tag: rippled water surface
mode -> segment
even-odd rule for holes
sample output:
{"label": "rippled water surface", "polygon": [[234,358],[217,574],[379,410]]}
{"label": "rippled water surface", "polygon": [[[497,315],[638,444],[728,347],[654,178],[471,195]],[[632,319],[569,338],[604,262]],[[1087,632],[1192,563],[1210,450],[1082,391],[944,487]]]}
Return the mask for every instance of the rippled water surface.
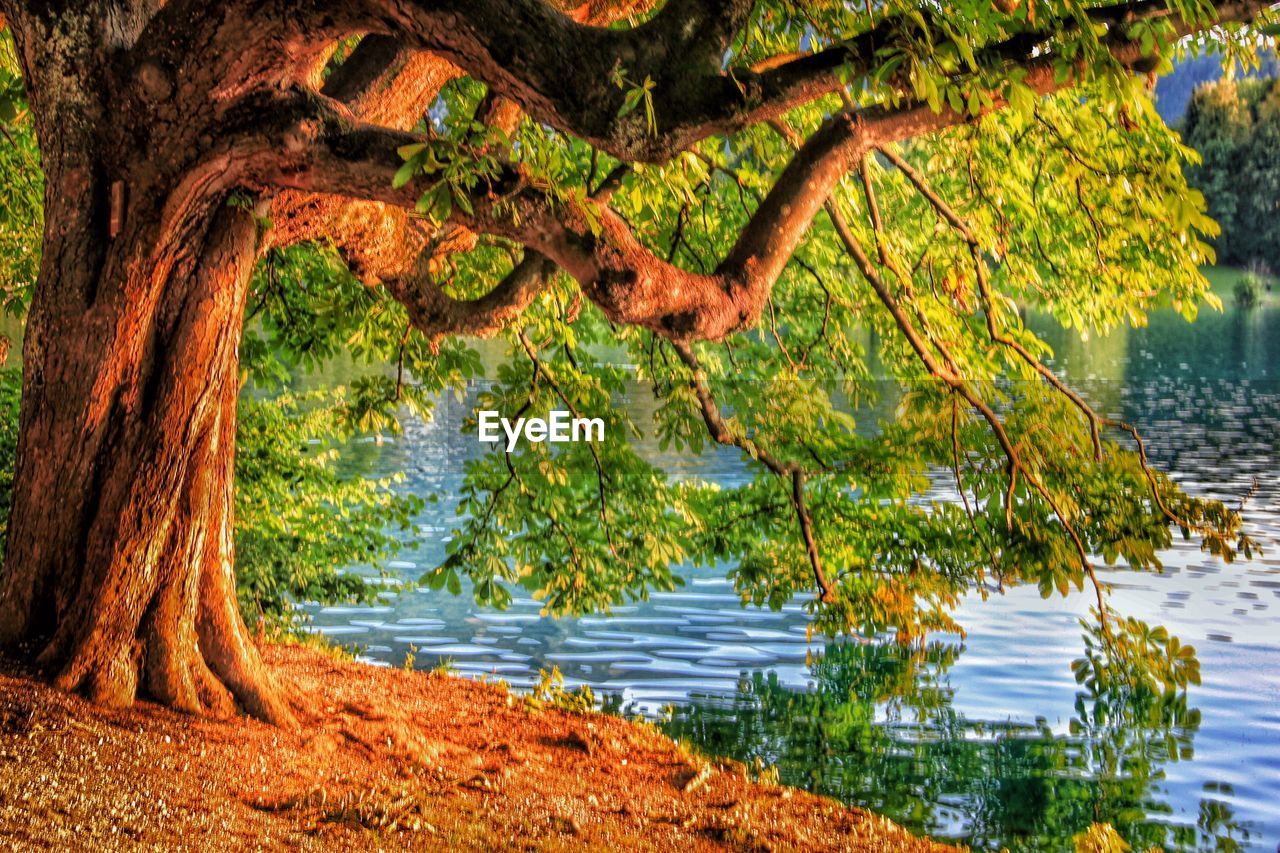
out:
{"label": "rippled water surface", "polygon": [[[399,665],[411,649],[422,669],[446,660],[463,673],[497,675],[518,688],[534,682],[540,669],[558,666],[569,684],[583,684],[650,715],[666,714],[668,731],[709,751],[777,765],[783,780],[877,810],[915,829],[981,847],[1060,848],[1093,820],[1113,821],[1131,842],[1194,849],[1239,845],[1271,850],[1280,842],[1280,419],[1280,311],[1273,306],[1246,313],[1207,314],[1192,327],[1171,316],[1156,316],[1150,326],[1086,343],[1046,329],[1061,368],[1099,407],[1142,427],[1154,459],[1193,492],[1237,499],[1259,481],[1246,516],[1267,554],[1249,563],[1225,566],[1184,542],[1165,554],[1163,575],[1108,574],[1118,609],[1167,626],[1199,651],[1204,682],[1181,702],[1159,707],[1098,708],[1079,698],[1069,665],[1082,651],[1077,619],[1088,610],[1088,595],[1043,600],[1031,589],[964,603],[959,612],[967,637],[945,637],[914,662],[892,645],[806,642],[806,616],[799,601],[778,612],[743,608],[721,572],[686,569],[684,588],[605,615],[556,621],[539,616],[539,604],[524,596],[503,613],[477,607],[470,598],[422,589],[387,596],[378,607],[310,608],[317,631],[359,646],[371,660]],[[407,490],[448,496],[460,481],[464,459],[480,451],[474,437],[459,434],[466,405],[448,401],[431,423],[411,422],[401,437],[351,448],[350,464],[371,476],[404,471]],[[402,554],[396,570],[413,579],[440,560],[454,519],[447,498],[419,517],[421,546]],[[662,458],[672,472],[733,483],[744,475],[736,454],[723,451],[696,459]]]}

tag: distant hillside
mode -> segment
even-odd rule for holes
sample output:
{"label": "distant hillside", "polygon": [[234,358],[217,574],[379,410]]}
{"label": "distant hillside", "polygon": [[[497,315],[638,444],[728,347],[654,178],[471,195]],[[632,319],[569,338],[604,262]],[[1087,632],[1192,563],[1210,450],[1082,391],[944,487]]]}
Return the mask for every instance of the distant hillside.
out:
{"label": "distant hillside", "polygon": [[[1156,107],[1163,119],[1171,126],[1181,122],[1196,87],[1204,83],[1219,80],[1223,75],[1222,59],[1216,54],[1191,58],[1178,63],[1170,74],[1159,79],[1156,86]],[[1249,72],[1243,76],[1255,76],[1274,77],[1280,75],[1280,64],[1273,54],[1263,60],[1261,70]]]}

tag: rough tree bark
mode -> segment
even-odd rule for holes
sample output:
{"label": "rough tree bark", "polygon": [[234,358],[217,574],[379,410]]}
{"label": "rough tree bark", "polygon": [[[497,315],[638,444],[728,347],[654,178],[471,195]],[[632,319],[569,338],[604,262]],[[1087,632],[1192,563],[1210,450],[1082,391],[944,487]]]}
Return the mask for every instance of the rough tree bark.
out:
{"label": "rough tree bark", "polygon": [[[231,494],[240,327],[248,281],[260,237],[254,212],[227,205],[221,165],[202,165],[189,139],[152,139],[140,149],[111,114],[131,103],[103,89],[101,76],[112,46],[74,15],[60,21],[11,18],[25,61],[46,178],[46,226],[43,259],[25,336],[23,394],[13,509],[0,588],[0,645],[24,645],[58,685],[105,704],[130,704],[139,692],[190,712],[230,713],[237,706],[285,726],[294,721],[290,707],[272,688],[237,609],[232,573]],[[163,155],[165,142],[186,147],[181,162]]]}

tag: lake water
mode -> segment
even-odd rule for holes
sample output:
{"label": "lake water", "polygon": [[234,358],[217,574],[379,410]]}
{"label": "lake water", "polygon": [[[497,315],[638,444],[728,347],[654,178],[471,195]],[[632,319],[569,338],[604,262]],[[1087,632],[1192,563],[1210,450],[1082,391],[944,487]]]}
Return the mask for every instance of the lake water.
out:
{"label": "lake water", "polygon": [[[1225,566],[1184,542],[1163,555],[1164,574],[1107,573],[1118,609],[1165,626],[1198,649],[1204,683],[1170,705],[1098,709],[1082,700],[1068,666],[1082,651],[1077,622],[1091,604],[1089,594],[1043,600],[1031,588],[964,603],[958,615],[967,637],[942,637],[921,655],[908,655],[892,644],[806,643],[806,617],[799,601],[778,612],[743,608],[721,571],[684,570],[685,587],[605,615],[559,620],[541,618],[538,603],[521,595],[505,613],[476,607],[469,596],[419,590],[388,596],[376,607],[307,607],[315,628],[375,662],[399,666],[412,649],[417,667],[430,668],[445,660],[464,674],[502,678],[518,689],[536,682],[539,670],[559,667],[569,685],[587,684],[617,705],[658,718],[672,735],[710,753],[778,767],[781,779],[885,814],[913,829],[981,848],[1070,849],[1069,837],[1094,821],[1111,821],[1139,850],[1156,843],[1171,849],[1276,849],[1280,843],[1280,390],[1280,307],[1274,302],[1250,312],[1204,313],[1193,326],[1163,313],[1148,327],[1086,342],[1032,319],[1057,352],[1056,366],[1100,408],[1141,426],[1155,461],[1191,491],[1235,500],[1259,482],[1245,517],[1267,554],[1251,562]],[[461,481],[463,461],[480,451],[476,440],[458,431],[468,407],[449,398],[429,424],[409,419],[403,436],[351,445],[343,463],[368,476],[405,472],[404,489],[445,497],[417,518],[420,545],[402,553],[395,569],[408,580],[438,563],[455,520],[447,498]],[[732,485],[746,474],[737,453],[723,449],[695,459],[665,455],[647,444],[644,451],[677,476],[697,476]],[[335,384],[347,379],[337,366],[301,384]],[[650,406],[648,391],[634,394],[631,406]],[[944,477],[935,497],[951,497]]]}
{"label": "lake water", "polygon": [[[371,661],[399,666],[410,651],[421,669],[447,661],[463,674],[502,678],[517,689],[535,682],[541,669],[560,668],[568,685],[587,684],[618,706],[659,718],[672,735],[705,751],[777,767],[782,780],[878,811],[914,829],[981,848],[1060,849],[1092,821],[1111,821],[1139,849],[1154,843],[1177,849],[1277,848],[1280,837],[1280,423],[1280,310],[1273,304],[1247,312],[1206,313],[1192,326],[1171,315],[1156,315],[1147,329],[1123,331],[1085,343],[1032,318],[1057,351],[1056,365],[1100,408],[1141,426],[1155,461],[1191,491],[1236,500],[1259,480],[1246,519],[1267,552],[1254,562],[1225,566],[1184,542],[1163,555],[1164,574],[1107,573],[1118,609],[1165,626],[1199,650],[1204,684],[1168,705],[1098,709],[1082,698],[1068,666],[1082,652],[1077,620],[1089,607],[1089,594],[1043,600],[1032,588],[965,602],[958,613],[967,637],[941,637],[922,654],[911,655],[891,644],[806,642],[806,616],[799,601],[778,612],[743,607],[721,571],[685,569],[685,587],[603,615],[557,620],[539,616],[540,604],[521,594],[506,612],[477,607],[470,597],[418,589],[386,597],[377,607],[309,607],[315,630],[356,647]],[[469,405],[448,399],[429,423],[410,419],[402,436],[351,446],[346,463],[367,475],[406,474],[405,489],[445,497],[418,518],[420,545],[402,553],[394,568],[411,579],[439,562],[455,520],[448,498],[461,480],[463,461],[481,451],[474,437],[459,432]],[[645,451],[678,476],[695,475],[730,485],[746,473],[737,453],[721,449],[695,459],[663,455],[651,445]],[[650,405],[636,392],[630,405]]]}
{"label": "lake water", "polygon": [[[1056,365],[1101,409],[1141,426],[1155,461],[1191,491],[1236,500],[1259,480],[1246,519],[1268,553],[1251,563],[1224,566],[1185,543],[1164,554],[1164,574],[1107,573],[1118,609],[1164,625],[1199,650],[1204,684],[1189,691],[1185,703],[1100,709],[1080,697],[1068,665],[1082,652],[1077,620],[1089,607],[1089,594],[1043,600],[1032,588],[965,602],[958,613],[968,637],[941,637],[921,655],[908,655],[892,644],[809,643],[800,601],[778,612],[743,608],[721,571],[686,569],[684,588],[602,615],[557,621],[539,616],[540,604],[522,595],[503,613],[475,606],[470,597],[419,589],[386,597],[377,607],[308,607],[316,629],[379,663],[400,665],[411,650],[422,669],[447,661],[463,674],[502,678],[518,689],[536,681],[540,669],[560,668],[568,685],[587,684],[614,704],[663,719],[669,733],[706,751],[778,767],[782,780],[881,812],[914,829],[981,848],[1060,849],[1093,821],[1111,821],[1139,850],[1156,843],[1172,849],[1276,849],[1280,838],[1280,426],[1280,309],[1273,303],[1249,312],[1206,313],[1192,326],[1171,315],[1156,315],[1147,329],[1126,330],[1084,343],[1033,318],[1057,351]],[[404,472],[407,490],[444,497],[418,517],[420,545],[404,552],[394,568],[410,580],[438,563],[455,520],[450,503],[466,459],[482,451],[474,437],[458,431],[469,407],[449,399],[429,424],[410,419],[402,436],[351,446],[345,463],[368,476]],[[675,475],[738,483],[745,470],[736,452],[720,450],[692,460],[646,449]],[[647,394],[635,393],[629,405],[645,407]]]}

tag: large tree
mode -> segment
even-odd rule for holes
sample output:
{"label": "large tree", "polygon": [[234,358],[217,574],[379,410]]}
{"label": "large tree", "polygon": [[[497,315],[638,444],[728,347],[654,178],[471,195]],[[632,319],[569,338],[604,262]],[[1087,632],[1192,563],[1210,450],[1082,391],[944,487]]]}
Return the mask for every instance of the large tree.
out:
{"label": "large tree", "polygon": [[[144,694],[190,712],[245,711],[287,725],[295,718],[288,699],[270,683],[236,606],[230,514],[240,340],[251,287],[261,306],[324,305],[309,318],[398,361],[397,376],[364,386],[370,410],[456,383],[475,368],[461,338],[504,334],[513,358],[486,401],[513,414],[559,406],[608,414],[613,434],[633,426],[608,404],[623,376],[587,345],[621,344],[659,395],[655,418],[663,440],[694,453],[704,437],[743,450],[755,479],[730,491],[665,477],[619,439],[551,454],[543,444],[475,462],[461,503],[468,516],[432,583],[454,587],[465,572],[482,599],[502,603],[508,581],[536,588],[553,612],[596,607],[670,583],[672,561],[732,559],[743,599],[779,603],[813,584],[816,625],[834,631],[896,631],[904,640],[951,624],[945,609],[969,588],[1031,580],[1047,590],[1094,581],[1109,655],[1168,654],[1163,677],[1186,682],[1176,643],[1108,617],[1092,559],[1150,567],[1174,523],[1228,557],[1240,544],[1238,514],[1186,496],[1148,465],[1135,432],[1095,412],[1041,362],[1047,350],[1021,326],[1020,305],[1044,305],[1070,325],[1103,329],[1169,301],[1190,314],[1204,292],[1203,202],[1181,180],[1182,149],[1151,110],[1146,79],[1189,34],[1206,30],[1244,52],[1255,38],[1235,26],[1266,13],[1262,1],[891,3],[595,0],[567,9],[539,0],[412,2],[381,0],[86,0],[80,3],[0,1],[17,50],[45,174],[43,254],[26,327],[17,471],[0,588],[0,643],[25,647],[60,686],[115,705]],[[283,295],[274,274],[254,285],[255,262],[287,262],[291,245],[328,245],[366,287]],[[848,414],[866,384],[868,349],[917,382],[895,421],[871,437]],[[963,506],[916,501],[926,473],[951,470]],[[359,317],[359,335],[330,313],[340,307]]]}

